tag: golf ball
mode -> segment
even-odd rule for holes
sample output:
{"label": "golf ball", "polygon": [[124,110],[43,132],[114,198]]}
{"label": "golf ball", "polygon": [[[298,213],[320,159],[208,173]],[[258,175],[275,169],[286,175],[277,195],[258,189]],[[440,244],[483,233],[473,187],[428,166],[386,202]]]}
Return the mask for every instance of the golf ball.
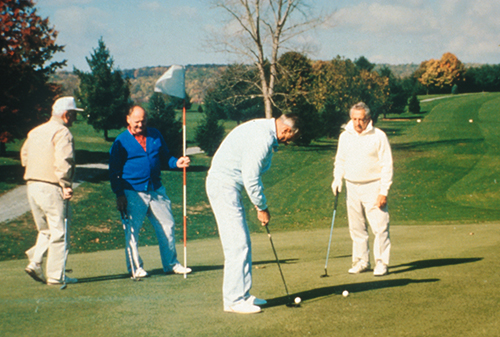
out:
{"label": "golf ball", "polygon": [[344,297],[348,297],[349,296],[349,292],[346,290],[345,289],[342,293],[342,294]]}
{"label": "golf ball", "polygon": [[296,305],[297,304],[300,304],[301,302],[301,298],[300,297],[296,297],[294,301]]}

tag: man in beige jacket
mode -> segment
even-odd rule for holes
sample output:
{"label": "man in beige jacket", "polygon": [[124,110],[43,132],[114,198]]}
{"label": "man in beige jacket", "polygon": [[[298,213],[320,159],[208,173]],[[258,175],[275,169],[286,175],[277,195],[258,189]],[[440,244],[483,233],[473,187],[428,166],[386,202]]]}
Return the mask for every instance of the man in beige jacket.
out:
{"label": "man in beige jacket", "polygon": [[[68,212],[68,201],[73,196],[72,183],[75,171],[74,146],[73,136],[68,129],[76,118],[76,111],[83,111],[77,108],[73,97],[62,97],[56,100],[52,108],[52,116],[49,121],[31,130],[21,150],[21,161],[25,171],[24,178],[27,182],[27,193],[32,212],[38,232],[36,244],[26,252],[30,262],[25,270],[34,280],[52,285],[67,283],[77,283],[76,279],[66,277],[64,270],[69,247],[65,222]],[[43,257],[47,250],[46,273],[45,279],[42,268]]]}

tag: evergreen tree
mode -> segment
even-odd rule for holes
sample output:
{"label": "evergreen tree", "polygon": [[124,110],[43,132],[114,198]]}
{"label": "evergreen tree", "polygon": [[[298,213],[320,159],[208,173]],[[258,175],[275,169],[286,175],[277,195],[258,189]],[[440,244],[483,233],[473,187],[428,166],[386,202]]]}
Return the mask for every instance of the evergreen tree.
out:
{"label": "evergreen tree", "polygon": [[219,124],[219,119],[217,118],[217,114],[213,112],[206,108],[205,117],[198,126],[196,130],[195,140],[198,145],[207,155],[212,156],[214,155],[225,135],[225,130],[223,126]]}
{"label": "evergreen tree", "polygon": [[408,108],[410,113],[417,114],[419,114],[421,110],[419,101],[416,94],[413,94],[410,99],[408,103]]}
{"label": "evergreen tree", "polygon": [[80,85],[79,90],[76,94],[77,98],[81,101],[84,106],[88,122],[95,130],[99,131],[104,130],[104,139],[109,140],[108,134],[108,130],[122,128],[125,124],[125,117],[128,110],[132,103],[130,99],[129,81],[123,79],[121,71],[113,69],[113,60],[102,38],[98,42],[98,48],[94,49],[90,59],[86,58],[88,64],[91,70],[89,74],[74,68],[74,73],[80,78]]}
{"label": "evergreen tree", "polygon": [[174,156],[178,157],[182,155],[182,147],[183,143],[182,136],[182,122],[178,119],[176,119],[176,115],[173,104],[167,104],[160,93],[155,93],[150,97],[147,109],[147,117],[148,115],[147,125],[158,129],[164,138],[169,149]]}

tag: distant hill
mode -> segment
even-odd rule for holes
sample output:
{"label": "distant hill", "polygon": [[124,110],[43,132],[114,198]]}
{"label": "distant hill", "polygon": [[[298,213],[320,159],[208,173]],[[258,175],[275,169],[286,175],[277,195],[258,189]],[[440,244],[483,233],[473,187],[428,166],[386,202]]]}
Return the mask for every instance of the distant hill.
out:
{"label": "distant hill", "polygon": [[[146,67],[135,69],[130,69],[122,70],[124,78],[128,78],[130,82],[131,98],[136,103],[142,103],[147,102],[154,90],[154,85],[156,81],[170,66],[157,66],[155,67]],[[217,74],[227,66],[225,65],[206,64],[208,65],[190,65],[186,66],[186,91],[190,98],[191,102],[198,103],[202,102],[206,90],[217,77]],[[50,77],[52,82],[62,85],[63,95],[73,95],[79,84],[79,78],[70,71],[59,71]]]}
{"label": "distant hill", "polygon": [[[215,81],[219,72],[225,69],[228,65],[212,64],[202,64],[198,65],[186,65],[186,91],[190,98],[192,103],[202,103],[207,88]],[[131,88],[131,96],[134,102],[139,103],[147,102],[153,91],[156,80],[167,70],[169,66],[158,66],[154,67],[147,67],[122,70],[123,76],[130,80]],[[78,77],[71,72],[67,71],[58,71],[50,78],[53,82],[61,84],[65,95],[74,95],[74,91],[78,88],[79,82]],[[375,71],[385,66],[389,68],[395,76],[403,78],[410,76],[418,69],[419,64],[401,64],[397,65],[385,64],[376,64]],[[481,66],[481,64],[466,64],[466,67],[476,67]]]}

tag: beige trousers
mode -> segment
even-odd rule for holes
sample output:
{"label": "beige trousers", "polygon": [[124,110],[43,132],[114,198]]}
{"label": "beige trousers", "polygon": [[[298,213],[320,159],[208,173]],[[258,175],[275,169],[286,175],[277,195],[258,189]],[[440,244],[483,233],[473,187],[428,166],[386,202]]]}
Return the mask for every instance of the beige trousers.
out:
{"label": "beige trousers", "polygon": [[352,260],[354,264],[360,260],[369,263],[369,235],[366,222],[367,220],[374,235],[373,251],[375,262],[380,261],[389,266],[390,251],[391,245],[389,233],[389,215],[387,207],[381,209],[375,204],[380,191],[380,180],[376,181],[367,183],[355,183],[346,181],[347,193],[347,205],[350,234],[353,242],[352,253]]}
{"label": "beige trousers", "polygon": [[63,269],[65,265],[66,251],[69,247],[64,240],[68,238],[65,234],[65,218],[67,203],[63,200],[62,193],[62,188],[53,184],[41,182],[28,182],[27,187],[28,198],[38,233],[36,244],[26,252],[30,262],[42,263],[44,254],[48,251],[46,265],[46,277],[49,279],[62,280],[63,274]]}

